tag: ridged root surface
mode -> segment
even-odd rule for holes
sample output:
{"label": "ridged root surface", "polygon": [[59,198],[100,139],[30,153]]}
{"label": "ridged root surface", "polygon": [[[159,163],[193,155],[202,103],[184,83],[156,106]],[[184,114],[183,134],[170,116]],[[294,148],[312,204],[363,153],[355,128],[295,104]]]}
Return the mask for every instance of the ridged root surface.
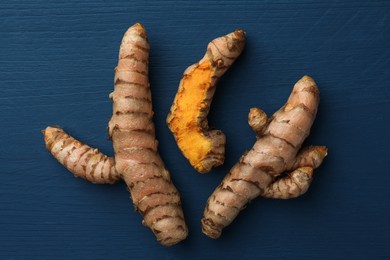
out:
{"label": "ridged root surface", "polygon": [[169,173],[159,155],[157,149],[158,142],[155,138],[155,129],[152,119],[153,115],[151,95],[148,77],[148,66],[149,48],[144,27],[139,23],[128,29],[123,38],[120,48],[118,65],[115,70],[115,91],[109,95],[113,102],[113,115],[109,123],[109,134],[113,143],[115,154],[116,169],[128,186],[134,206],[143,216],[143,224],[151,229],[161,244],[168,246],[175,244],[186,238],[188,232],[181,206],[179,194],[172,182]]}
{"label": "ridged root surface", "polygon": [[316,84],[310,76],[304,76],[295,85],[287,103],[270,118],[259,108],[254,108],[250,110],[248,118],[249,124],[257,134],[258,138],[252,149],[244,154],[239,161],[230,171],[209,198],[201,221],[203,233],[212,238],[218,238],[221,234],[223,229],[231,223],[239,213],[250,201],[259,196],[270,198],[288,199],[300,196],[307,191],[313,176],[313,169],[319,167],[327,153],[327,148],[323,146],[310,146],[301,150],[301,145],[308,135],[316,115],[319,101],[319,91]]}
{"label": "ridged root surface", "polygon": [[174,245],[187,237],[188,231],[184,218],[179,194],[171,180],[170,175],[159,155],[157,149],[158,143],[155,137],[155,128],[152,120],[153,116],[151,94],[148,77],[148,68],[149,48],[144,27],[140,24],[136,24],[127,30],[123,38],[120,48],[118,65],[115,70],[115,91],[109,95],[113,102],[113,115],[109,122],[108,131],[113,143],[115,154],[115,160],[103,154],[96,149],[84,144],[67,134],[60,128],[55,126],[46,128],[43,132],[46,146],[55,158],[77,177],[83,178],[93,183],[113,183],[121,179],[125,181],[129,189],[135,209],[143,215],[143,224],[151,229],[161,244],[167,246]]}

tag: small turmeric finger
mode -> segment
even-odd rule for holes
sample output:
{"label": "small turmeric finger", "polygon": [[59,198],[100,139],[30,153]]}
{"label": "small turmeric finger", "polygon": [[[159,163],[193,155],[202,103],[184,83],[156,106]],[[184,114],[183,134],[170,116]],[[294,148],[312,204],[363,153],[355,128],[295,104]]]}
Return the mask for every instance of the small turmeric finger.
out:
{"label": "small turmeric finger", "polygon": [[121,179],[115,168],[114,159],[103,154],[97,150],[73,138],[60,128],[55,126],[49,126],[43,131],[46,147],[56,159],[77,177],[85,179],[96,184],[112,184]]}
{"label": "small turmeric finger", "polygon": [[313,167],[300,167],[295,170],[289,174],[285,176],[278,179],[267,187],[261,195],[262,196],[267,198],[282,199],[289,199],[298,197],[306,192],[308,189],[312,180],[313,172]]}
{"label": "small turmeric finger", "polygon": [[300,167],[304,167],[306,166],[311,167],[314,169],[318,168],[321,164],[323,160],[327,155],[327,148],[324,146],[309,146],[305,148],[304,148],[299,152],[297,156],[294,164],[291,168],[290,170],[296,169]]}
{"label": "small turmeric finger", "polygon": [[179,88],[167,118],[167,122],[168,126],[175,138],[179,148],[195,169],[201,173],[209,172],[212,168],[220,165],[224,163],[225,144],[226,140],[224,134],[219,130],[209,130],[207,117],[215,90],[217,81],[233,63],[242,51],[245,43],[245,34],[240,28],[234,32],[224,36],[215,39],[208,44],[207,50],[205,56],[197,63],[191,66],[186,69],[180,83]]}

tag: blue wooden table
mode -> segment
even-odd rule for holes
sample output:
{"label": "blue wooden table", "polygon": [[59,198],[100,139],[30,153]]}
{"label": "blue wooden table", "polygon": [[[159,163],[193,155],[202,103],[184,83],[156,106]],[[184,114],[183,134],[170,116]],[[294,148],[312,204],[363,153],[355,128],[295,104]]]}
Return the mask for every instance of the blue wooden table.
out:
{"label": "blue wooden table", "polygon": [[[139,0],[83,1],[4,1],[0,2],[0,122],[0,259],[208,259],[258,259],[262,258],[321,259],[371,259],[390,258],[390,176],[389,172],[390,122],[390,1],[378,1],[215,1],[143,1]],[[113,69],[116,65],[120,40],[127,27],[139,21],[146,26],[151,47],[150,76],[159,150],[181,194],[190,234],[187,240],[171,248],[159,246],[151,232],[141,225],[141,216],[133,210],[125,184],[96,186],[74,177],[45,150],[41,131],[48,125],[59,125],[79,139],[112,155],[112,144],[107,139],[106,126],[112,111],[112,104],[108,97],[113,88]],[[307,144],[327,145],[329,154],[321,168],[315,171],[315,178],[307,194],[297,199],[288,201],[257,199],[248,206],[218,240],[212,240],[203,235],[200,228],[200,221],[207,198],[243,152],[251,147],[256,138],[246,122],[249,107],[260,106],[270,115],[283,105],[296,81],[305,74],[311,75],[317,82],[321,92],[319,112]],[[210,124],[224,131],[228,141],[225,165],[206,175],[196,173],[181,154],[165,123],[165,119],[185,68],[201,58],[209,41],[236,29],[243,28],[247,33],[247,44],[244,53],[219,83],[209,118]]]}

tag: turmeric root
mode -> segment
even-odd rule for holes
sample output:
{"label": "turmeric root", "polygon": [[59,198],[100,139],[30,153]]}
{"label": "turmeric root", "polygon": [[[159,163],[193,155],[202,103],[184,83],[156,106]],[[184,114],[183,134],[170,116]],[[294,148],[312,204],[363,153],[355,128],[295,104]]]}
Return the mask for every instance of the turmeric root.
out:
{"label": "turmeric root", "polygon": [[[308,76],[304,76],[296,84],[286,104],[269,119],[263,111],[257,108],[251,109],[248,118],[249,124],[258,135],[258,139],[251,150],[245,153],[231,170],[209,198],[201,221],[203,233],[212,238],[217,238],[221,235],[222,229],[229,225],[243,208],[253,199],[259,196],[270,198],[288,199],[300,196],[307,191],[313,176],[313,169],[319,167],[327,153],[327,148],[323,146],[313,146],[305,148],[298,154],[302,144],[308,135],[316,115],[319,101],[319,91],[313,79]],[[287,174],[284,172],[292,172]]]}
{"label": "turmeric root", "polygon": [[118,65],[115,70],[115,91],[109,95],[113,102],[113,115],[109,122],[109,135],[112,139],[115,153],[115,168],[128,186],[134,206],[144,217],[143,223],[152,230],[161,244],[168,246],[175,244],[186,238],[188,232],[181,206],[179,194],[172,182],[169,173],[159,155],[157,149],[158,143],[155,139],[155,129],[152,119],[153,115],[151,95],[148,79],[148,66],[149,48],[144,27],[140,24],[136,24],[128,29],[123,38],[120,48]]}
{"label": "turmeric root", "polygon": [[49,126],[43,131],[46,147],[58,161],[77,177],[80,177],[96,184],[112,184],[121,179],[115,168],[114,159],[103,154],[96,149],[90,147],[75,139],[66,133],[61,128],[54,126]]}
{"label": "turmeric root", "polygon": [[216,84],[218,80],[232,64],[242,51],[245,43],[245,33],[239,29],[234,32],[224,36],[215,39],[208,44],[207,50],[205,56],[197,63],[191,66],[186,69],[180,83],[179,88],[167,118],[167,122],[168,126],[175,138],[179,148],[195,169],[201,173],[209,172],[212,168],[220,165],[224,163],[225,143],[225,135],[219,130],[209,130],[207,115],[209,111],[211,102],[216,88]]}
{"label": "turmeric root", "polygon": [[115,154],[115,160],[76,140],[57,127],[48,127],[43,131],[46,146],[53,156],[76,176],[86,179],[94,183],[113,183],[122,178],[129,188],[135,209],[143,215],[143,224],[151,229],[161,244],[167,246],[174,245],[187,237],[188,231],[184,218],[179,194],[172,182],[169,173],[159,155],[157,149],[158,143],[155,137],[155,129],[152,119],[153,115],[151,95],[148,79],[148,68],[149,46],[147,42],[145,28],[140,24],[135,24],[125,33],[120,48],[118,65],[115,70],[115,91],[109,95],[113,102],[113,115],[109,122],[109,135],[113,142]]}

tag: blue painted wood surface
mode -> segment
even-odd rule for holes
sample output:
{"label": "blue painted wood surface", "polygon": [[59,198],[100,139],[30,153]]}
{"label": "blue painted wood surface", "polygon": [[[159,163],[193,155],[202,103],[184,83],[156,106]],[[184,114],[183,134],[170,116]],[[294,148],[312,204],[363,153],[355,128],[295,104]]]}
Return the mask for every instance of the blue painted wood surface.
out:
{"label": "blue painted wood surface", "polygon": [[[0,2],[0,81],[2,93],[0,99],[1,136],[0,151],[0,259],[52,258],[79,259],[196,259],[202,258],[249,259],[259,258],[326,259],[369,259],[390,258],[390,176],[389,172],[390,62],[390,1],[257,1],[253,0],[235,1],[123,1],[67,1],[21,0]],[[136,22],[142,22],[147,28],[151,47],[150,74],[159,149],[182,196],[190,234],[187,240],[171,248],[164,248],[157,243],[152,233],[141,225],[141,216],[133,211],[125,185],[98,186],[73,177],[45,151],[41,131],[48,125],[60,125],[76,137],[112,156],[112,145],[107,139],[106,125],[113,108],[107,94],[113,90],[113,69],[116,65],[120,40],[125,30]],[[218,240],[210,240],[201,233],[200,222],[206,199],[243,152],[251,147],[256,138],[247,125],[247,112],[251,106],[260,106],[270,115],[285,102],[294,83],[305,74],[310,74],[318,83],[322,98],[317,119],[307,143],[329,146],[329,154],[324,163],[315,173],[315,178],[307,194],[298,199],[286,201],[257,199],[248,206]],[[196,173],[182,156],[164,122],[183,71],[203,55],[207,43],[214,38],[232,31],[238,27],[247,31],[247,47],[239,60],[220,81],[210,114],[210,124],[224,131],[228,139],[226,163],[206,176]]]}

